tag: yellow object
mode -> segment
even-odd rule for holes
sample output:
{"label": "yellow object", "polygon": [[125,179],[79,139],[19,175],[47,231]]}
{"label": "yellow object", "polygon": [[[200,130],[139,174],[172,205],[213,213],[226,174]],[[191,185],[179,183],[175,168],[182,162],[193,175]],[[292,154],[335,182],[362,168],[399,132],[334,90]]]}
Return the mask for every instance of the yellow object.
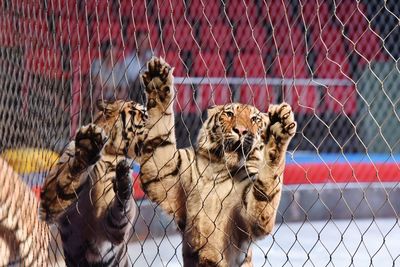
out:
{"label": "yellow object", "polygon": [[3,159],[7,161],[8,163],[17,173],[22,174],[34,173],[46,171],[50,169],[56,162],[60,158],[59,154],[51,150],[46,149],[30,148],[23,148],[19,149],[8,149],[3,151],[0,155]]}

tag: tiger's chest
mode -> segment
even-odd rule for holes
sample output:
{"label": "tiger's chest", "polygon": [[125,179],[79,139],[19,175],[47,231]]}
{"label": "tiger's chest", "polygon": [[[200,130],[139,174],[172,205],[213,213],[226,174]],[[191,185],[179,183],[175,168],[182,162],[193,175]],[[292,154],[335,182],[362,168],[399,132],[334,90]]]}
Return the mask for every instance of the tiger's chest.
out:
{"label": "tiger's chest", "polygon": [[206,216],[211,223],[218,222],[224,223],[232,214],[236,210],[242,206],[242,198],[246,193],[248,186],[252,181],[249,177],[236,176],[220,167],[216,168],[204,167],[203,169],[199,168],[193,174],[192,184],[192,189],[188,195],[186,204],[188,214],[187,218],[202,216]]}

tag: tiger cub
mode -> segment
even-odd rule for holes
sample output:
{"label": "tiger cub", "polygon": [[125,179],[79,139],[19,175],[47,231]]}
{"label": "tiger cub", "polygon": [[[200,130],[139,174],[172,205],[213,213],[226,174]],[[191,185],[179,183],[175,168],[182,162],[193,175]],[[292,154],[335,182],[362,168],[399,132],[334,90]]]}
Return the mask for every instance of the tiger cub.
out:
{"label": "tiger cub", "polygon": [[146,108],[137,103],[118,100],[112,103],[99,102],[100,113],[94,123],[80,128],[74,140],[63,154],[57,164],[50,172],[45,181],[41,194],[41,217],[50,222],[56,222],[60,232],[65,260],[67,266],[85,266],[89,265],[110,266],[128,266],[126,243],[132,234],[132,223],[136,215],[136,208],[132,195],[132,184],[130,174],[130,169],[127,158],[135,156],[137,148],[136,144],[147,134],[144,125],[147,118]]}
{"label": "tiger cub", "polygon": [[183,260],[185,266],[251,266],[252,262],[250,245],[252,241],[270,234],[273,229],[278,205],[280,201],[286,149],[296,130],[296,123],[290,106],[285,103],[270,106],[268,113],[264,114],[252,106],[236,103],[213,107],[208,110],[208,116],[199,133],[197,145],[193,148],[177,149],[174,128],[174,114],[173,105],[174,97],[173,70],[163,59],[153,58],[148,63],[148,69],[142,76],[148,100],[147,108],[150,115],[145,127],[149,130],[140,159],[142,188],[150,199],[162,207],[165,211],[173,216],[183,236]]}
{"label": "tiger cub", "polygon": [[0,266],[50,266],[49,250],[50,246],[50,230],[47,224],[37,219],[37,211],[39,203],[31,190],[24,182],[21,178],[4,160],[0,158]]}

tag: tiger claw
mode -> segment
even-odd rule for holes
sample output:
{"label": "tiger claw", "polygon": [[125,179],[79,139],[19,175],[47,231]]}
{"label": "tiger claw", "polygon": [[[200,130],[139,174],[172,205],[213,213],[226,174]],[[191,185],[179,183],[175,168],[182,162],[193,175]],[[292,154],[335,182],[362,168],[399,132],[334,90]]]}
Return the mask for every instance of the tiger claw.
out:
{"label": "tiger claw", "polygon": [[90,164],[96,162],[99,156],[100,152],[103,148],[108,138],[103,129],[94,124],[89,124],[89,125],[81,127],[77,133],[75,139],[76,152],[76,156],[80,157],[84,161]]}
{"label": "tiger claw", "polygon": [[130,167],[127,161],[128,160],[122,160],[117,164],[116,169],[116,175],[114,180],[113,181],[113,185],[114,191],[120,201],[125,201],[129,200],[132,194],[133,189],[132,188],[132,181],[130,175]]}
{"label": "tiger claw", "polygon": [[146,88],[145,89],[147,96],[148,101],[147,106],[148,109],[152,109],[159,106],[161,110],[165,110],[172,105],[170,105],[173,100],[174,96],[173,83],[173,68],[162,58],[153,57],[152,59],[148,61],[147,66],[148,69],[143,73],[141,77]]}
{"label": "tiger claw", "polygon": [[294,115],[291,108],[289,104],[283,103],[279,105],[270,105],[268,113],[271,121],[270,128],[271,133],[276,137],[282,140],[287,140],[291,138],[295,134],[297,126],[297,123],[295,122]]}

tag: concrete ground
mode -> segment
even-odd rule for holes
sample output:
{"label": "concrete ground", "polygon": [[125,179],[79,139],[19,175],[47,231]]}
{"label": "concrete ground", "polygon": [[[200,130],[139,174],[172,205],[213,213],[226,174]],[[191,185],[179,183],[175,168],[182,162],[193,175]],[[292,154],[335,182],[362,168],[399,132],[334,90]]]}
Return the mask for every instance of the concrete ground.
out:
{"label": "concrete ground", "polygon": [[[400,226],[398,220],[393,218],[375,219],[313,221],[284,223],[277,224],[273,236],[268,237],[253,244],[254,266],[354,266],[394,266],[400,264]],[[181,254],[181,239],[176,233],[159,237],[152,238],[150,234],[145,241],[137,241],[128,246],[131,263],[135,266],[183,266]]]}

